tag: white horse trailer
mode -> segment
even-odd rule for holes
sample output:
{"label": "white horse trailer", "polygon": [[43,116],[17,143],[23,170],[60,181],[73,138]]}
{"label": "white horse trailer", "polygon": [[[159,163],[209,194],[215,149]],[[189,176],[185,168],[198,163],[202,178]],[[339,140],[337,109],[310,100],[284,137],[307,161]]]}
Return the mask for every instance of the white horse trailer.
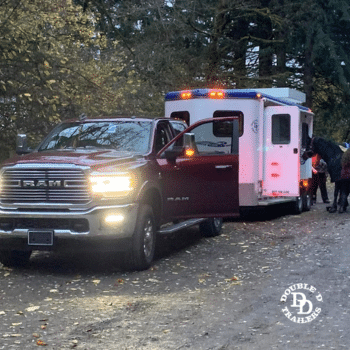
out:
{"label": "white horse trailer", "polygon": [[239,203],[241,208],[263,206],[285,202],[294,202],[296,212],[310,209],[311,203],[310,187],[312,175],[312,169],[311,160],[303,161],[300,156],[306,146],[307,136],[312,137],[313,115],[310,109],[301,105],[305,100],[305,94],[289,88],[272,88],[270,89],[232,89],[228,90],[206,89],[201,89],[171,92],[167,93],[165,99],[165,117],[183,119],[190,125],[202,119],[232,116],[239,118]]}

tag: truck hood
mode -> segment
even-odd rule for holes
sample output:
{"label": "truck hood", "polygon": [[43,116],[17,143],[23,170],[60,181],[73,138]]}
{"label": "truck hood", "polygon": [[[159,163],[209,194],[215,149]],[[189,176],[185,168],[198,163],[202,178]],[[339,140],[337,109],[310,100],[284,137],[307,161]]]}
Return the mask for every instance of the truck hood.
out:
{"label": "truck hood", "polygon": [[106,168],[117,165],[124,166],[122,165],[128,166],[128,163],[134,162],[142,157],[141,155],[137,155],[127,152],[118,152],[114,150],[94,150],[77,149],[73,150],[63,150],[47,151],[35,152],[21,156],[16,156],[7,160],[1,164],[1,166],[28,165],[32,163],[39,164],[49,163],[54,164],[71,164],[79,166],[89,167],[93,170],[98,170],[101,168]]}

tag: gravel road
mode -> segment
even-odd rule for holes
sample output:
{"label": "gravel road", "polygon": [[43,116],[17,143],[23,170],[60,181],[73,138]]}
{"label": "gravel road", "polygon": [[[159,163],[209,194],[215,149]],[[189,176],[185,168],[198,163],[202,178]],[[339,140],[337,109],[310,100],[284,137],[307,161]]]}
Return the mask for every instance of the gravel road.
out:
{"label": "gravel road", "polygon": [[308,212],[298,215],[288,215],[275,209],[263,214],[264,220],[253,214],[248,218],[226,222],[221,236],[209,239],[201,239],[197,228],[188,229],[174,236],[160,239],[156,262],[150,270],[139,272],[125,272],[120,269],[118,260],[109,256],[68,256],[46,253],[38,253],[32,256],[29,267],[12,269],[0,267],[0,349],[36,349],[42,346],[48,349],[118,349],[122,350],[213,349],[217,350],[276,349],[350,349],[349,317],[350,213],[329,214],[324,203],[318,203]]}

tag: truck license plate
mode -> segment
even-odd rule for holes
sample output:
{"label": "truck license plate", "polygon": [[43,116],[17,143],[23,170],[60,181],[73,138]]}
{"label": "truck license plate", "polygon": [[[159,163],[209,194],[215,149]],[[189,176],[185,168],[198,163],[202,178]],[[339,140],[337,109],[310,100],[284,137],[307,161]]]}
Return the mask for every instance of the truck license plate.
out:
{"label": "truck license plate", "polygon": [[53,244],[53,231],[29,231],[28,234],[28,245],[41,245],[52,246]]}

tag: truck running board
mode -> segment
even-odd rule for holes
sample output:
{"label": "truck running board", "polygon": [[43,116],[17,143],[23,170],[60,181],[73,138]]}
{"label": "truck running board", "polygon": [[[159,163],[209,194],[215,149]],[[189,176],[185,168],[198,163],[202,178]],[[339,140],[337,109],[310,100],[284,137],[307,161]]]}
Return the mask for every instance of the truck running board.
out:
{"label": "truck running board", "polygon": [[207,220],[206,218],[195,218],[197,219],[192,219],[184,221],[171,225],[167,225],[163,227],[160,228],[157,232],[157,233],[162,234],[170,234],[180,230],[186,228],[193,226]]}

